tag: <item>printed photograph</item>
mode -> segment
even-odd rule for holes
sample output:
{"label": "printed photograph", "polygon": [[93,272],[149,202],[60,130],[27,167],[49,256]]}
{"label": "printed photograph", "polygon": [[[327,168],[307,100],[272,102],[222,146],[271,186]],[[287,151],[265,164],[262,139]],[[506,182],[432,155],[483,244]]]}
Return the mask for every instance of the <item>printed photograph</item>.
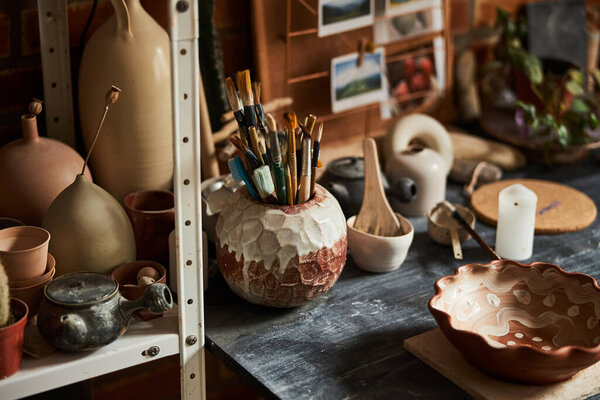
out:
{"label": "printed photograph", "polygon": [[426,9],[435,6],[441,6],[441,0],[385,0],[385,15],[389,16],[408,13]]}
{"label": "printed photograph", "polygon": [[360,106],[385,100],[387,97],[387,79],[385,75],[384,53],[383,48],[378,48],[372,53],[366,53],[362,65],[358,67],[358,53],[354,53],[332,59],[331,74],[331,87],[332,111],[335,113]]}
{"label": "printed photograph", "polygon": [[440,8],[431,8],[424,10],[405,14],[378,21],[374,24],[374,40],[376,44],[386,44],[391,42],[415,37],[421,35],[437,31],[441,31],[443,26],[443,16]]}
{"label": "printed photograph", "polygon": [[319,0],[319,15],[318,36],[322,37],[371,25],[373,22],[373,0]]}

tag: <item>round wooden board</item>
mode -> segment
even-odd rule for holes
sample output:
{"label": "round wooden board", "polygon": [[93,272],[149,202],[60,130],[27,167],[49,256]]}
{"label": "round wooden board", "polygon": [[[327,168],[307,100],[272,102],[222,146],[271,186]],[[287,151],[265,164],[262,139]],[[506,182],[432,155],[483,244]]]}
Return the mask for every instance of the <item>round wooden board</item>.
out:
{"label": "round wooden board", "polygon": [[541,234],[554,234],[579,230],[589,226],[596,218],[597,210],[593,201],[586,195],[580,191],[564,185],[549,181],[525,179],[513,179],[500,181],[484,185],[475,191],[471,197],[471,206],[479,219],[486,223],[496,226],[498,217],[498,196],[500,191],[506,187],[516,183],[522,184],[526,187],[535,192],[538,198],[537,203],[537,211],[535,227],[535,232]]}

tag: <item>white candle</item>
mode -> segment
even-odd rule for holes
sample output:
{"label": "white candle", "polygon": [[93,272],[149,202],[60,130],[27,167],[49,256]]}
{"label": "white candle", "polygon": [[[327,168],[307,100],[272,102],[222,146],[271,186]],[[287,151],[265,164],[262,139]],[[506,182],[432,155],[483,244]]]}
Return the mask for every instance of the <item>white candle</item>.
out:
{"label": "white candle", "polygon": [[499,193],[498,218],[495,249],[501,257],[514,260],[524,260],[532,257],[535,222],[537,197],[535,193],[521,184],[514,184],[504,189]]}

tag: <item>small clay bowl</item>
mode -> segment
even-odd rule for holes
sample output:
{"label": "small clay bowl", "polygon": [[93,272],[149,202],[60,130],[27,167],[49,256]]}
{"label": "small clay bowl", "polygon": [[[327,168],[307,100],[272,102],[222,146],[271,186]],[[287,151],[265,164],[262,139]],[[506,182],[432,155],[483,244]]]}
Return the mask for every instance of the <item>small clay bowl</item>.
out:
{"label": "small clay bowl", "polygon": [[41,282],[46,282],[54,276],[55,272],[55,268],[56,262],[53,256],[48,252],[47,264],[45,273],[42,276],[26,280],[18,280],[16,281],[10,280],[8,285],[12,288],[22,288],[32,286],[37,284]]}
{"label": "small clay bowl", "polygon": [[[142,296],[147,287],[142,287],[137,285],[137,272],[146,267],[153,267],[159,274],[159,278],[155,280],[155,283],[161,283],[166,284],[166,268],[159,263],[152,261],[142,260],[140,261],[134,261],[122,264],[115,268],[111,274],[111,278],[118,282],[121,294],[128,300],[134,300]],[[142,310],[137,313],[144,320],[148,320],[160,317],[163,314],[152,314],[146,311]]]}
{"label": "small clay bowl", "polygon": [[403,234],[398,236],[378,236],[361,231],[354,228],[355,216],[350,217],[347,221],[348,244],[353,260],[358,267],[366,271],[380,273],[390,272],[399,268],[405,259],[414,236],[414,229],[411,223],[406,219],[396,212],[396,215],[401,225]]}
{"label": "small clay bowl", "polygon": [[46,274],[46,279],[30,286],[18,287],[10,286],[10,292],[12,297],[19,299],[26,303],[29,309],[28,319],[30,320],[36,316],[38,312],[43,295],[45,286],[54,278],[55,269],[53,268],[50,274]]}
{"label": "small clay bowl", "polygon": [[497,260],[487,264],[468,264],[457,269],[454,275],[441,278],[435,284],[435,294],[429,302],[429,309],[447,338],[471,364],[490,375],[503,380],[531,384],[548,384],[567,380],[576,373],[600,360],[600,288],[592,277],[578,273],[567,273],[556,265],[539,262],[526,265],[507,260]]}
{"label": "small clay bowl", "polygon": [[[453,218],[449,209],[441,201],[428,212],[428,235],[436,242],[443,245],[452,245],[454,249],[455,258],[462,259],[462,250],[459,244],[466,241],[470,238],[470,234]],[[469,224],[474,229],[476,220],[474,213],[467,208],[460,205],[453,204],[459,213]],[[453,243],[452,235],[456,237],[456,243]]]}
{"label": "small clay bowl", "polygon": [[47,262],[48,246],[50,238],[50,233],[43,228],[32,226],[16,226],[0,230],[0,256],[4,264],[6,274],[10,280],[26,280],[42,276],[46,270]]}

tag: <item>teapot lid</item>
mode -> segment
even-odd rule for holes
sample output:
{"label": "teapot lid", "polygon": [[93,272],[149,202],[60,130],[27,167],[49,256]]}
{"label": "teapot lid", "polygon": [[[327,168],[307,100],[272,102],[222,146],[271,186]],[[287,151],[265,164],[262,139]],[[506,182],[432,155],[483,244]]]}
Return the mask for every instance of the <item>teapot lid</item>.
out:
{"label": "teapot lid", "polygon": [[327,166],[327,171],[336,176],[341,178],[348,179],[364,179],[364,158],[360,157],[344,157],[331,161]]}
{"label": "teapot lid", "polygon": [[79,305],[96,302],[104,299],[116,292],[118,288],[117,282],[108,276],[100,273],[89,272],[74,273],[66,274],[50,282],[45,289],[45,293],[49,300],[60,303],[74,305]]}

